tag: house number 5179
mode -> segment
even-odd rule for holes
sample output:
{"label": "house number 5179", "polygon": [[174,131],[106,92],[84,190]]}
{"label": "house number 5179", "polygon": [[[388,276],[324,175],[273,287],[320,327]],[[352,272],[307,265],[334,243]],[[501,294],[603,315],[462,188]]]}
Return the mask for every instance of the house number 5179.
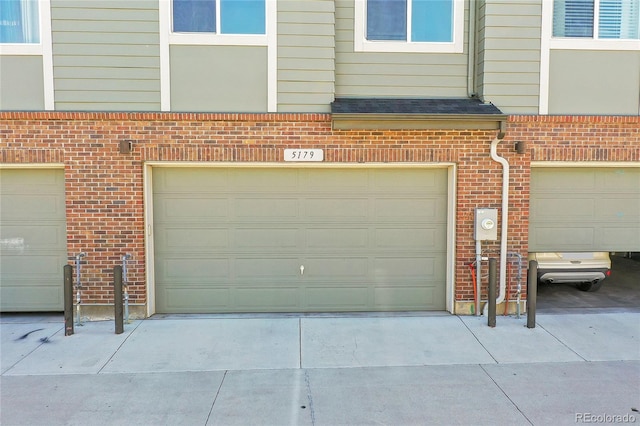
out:
{"label": "house number 5179", "polygon": [[323,149],[285,149],[284,156],[284,161],[299,162],[312,162],[323,161]]}

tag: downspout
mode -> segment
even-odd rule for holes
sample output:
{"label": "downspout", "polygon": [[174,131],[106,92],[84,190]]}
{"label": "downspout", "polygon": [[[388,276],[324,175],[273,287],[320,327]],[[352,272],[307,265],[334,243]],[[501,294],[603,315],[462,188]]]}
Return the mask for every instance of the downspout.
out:
{"label": "downspout", "polygon": [[[506,286],[507,252],[508,218],[509,186],[509,164],[505,158],[498,156],[497,151],[497,146],[504,137],[505,133],[501,126],[501,130],[495,139],[491,142],[490,153],[491,158],[502,165],[503,169],[502,194],[502,208],[501,231],[500,260],[499,294],[496,300],[496,306],[505,300]],[[488,310],[488,302],[485,306],[485,310]]]}
{"label": "downspout", "polygon": [[467,88],[468,96],[472,98],[477,96],[475,88],[476,58],[476,7],[477,9],[476,1],[471,1],[469,7],[469,20],[468,43],[468,60],[467,83]]}

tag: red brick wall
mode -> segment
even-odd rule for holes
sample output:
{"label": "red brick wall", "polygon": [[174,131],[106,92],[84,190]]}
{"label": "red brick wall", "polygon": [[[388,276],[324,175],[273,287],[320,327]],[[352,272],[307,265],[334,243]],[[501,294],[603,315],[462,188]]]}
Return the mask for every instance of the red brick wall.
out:
{"label": "red brick wall", "polygon": [[[501,208],[502,166],[489,158],[489,147],[497,131],[481,130],[370,130],[336,131],[331,129],[331,116],[324,114],[239,114],[0,112],[0,163],[64,163],[66,183],[68,250],[70,262],[79,251],[88,252],[82,274],[89,287],[82,292],[89,304],[112,304],[112,269],[126,252],[134,256],[129,265],[130,303],[146,303],[145,276],[143,179],[144,161],[235,162],[282,162],[284,148],[323,148],[326,163],[394,162],[453,163],[457,166],[455,301],[473,301],[473,289],[471,275],[467,264],[475,259],[473,235],[474,208],[478,207]],[[510,198],[508,251],[527,255],[530,161],[640,161],[639,117],[566,117],[518,116],[510,118],[506,137],[498,145],[498,153],[510,162]],[[119,142],[125,139],[134,140],[132,154],[119,154]],[[514,144],[518,139],[528,143],[526,154],[516,154]],[[484,245],[485,251],[498,258],[499,242]]]}

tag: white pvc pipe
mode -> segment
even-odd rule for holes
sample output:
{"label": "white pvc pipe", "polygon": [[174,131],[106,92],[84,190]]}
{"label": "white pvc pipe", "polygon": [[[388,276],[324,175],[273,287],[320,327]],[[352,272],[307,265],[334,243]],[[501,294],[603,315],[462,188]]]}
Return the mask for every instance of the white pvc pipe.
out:
{"label": "white pvc pipe", "polygon": [[[491,159],[503,165],[502,198],[501,240],[500,255],[499,295],[496,301],[496,306],[505,300],[506,286],[507,252],[508,218],[509,186],[509,164],[505,158],[498,156],[497,149],[500,139],[496,138],[491,143],[490,151]],[[485,306],[486,311],[488,308],[488,302]]]}

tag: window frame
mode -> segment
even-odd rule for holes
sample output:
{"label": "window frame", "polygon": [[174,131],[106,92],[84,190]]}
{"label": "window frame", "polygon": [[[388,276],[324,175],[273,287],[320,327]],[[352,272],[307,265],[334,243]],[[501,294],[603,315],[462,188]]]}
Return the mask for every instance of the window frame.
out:
{"label": "window frame", "polygon": [[[270,35],[274,30],[276,22],[272,22],[272,16],[275,11],[275,0],[264,0],[265,4],[265,34],[223,34],[217,33],[195,32],[191,33],[187,32],[173,32],[173,0],[169,0],[169,44],[186,45],[234,45],[257,46],[265,46],[268,44]],[[216,28],[219,29],[221,25],[220,14],[220,0],[215,0],[216,4]]]}
{"label": "window frame", "polygon": [[[422,53],[462,53],[464,45],[463,41],[464,35],[464,20],[465,0],[453,0],[453,12],[452,16],[453,34],[453,40],[449,42],[407,41],[374,41],[366,39],[366,4],[367,0],[355,0],[354,17],[354,51],[357,52]],[[411,16],[408,16],[408,21],[411,22]]]}
{"label": "window frame", "polygon": [[600,0],[594,0],[593,33],[593,37],[559,37],[553,36],[552,27],[553,29],[554,7],[555,1],[551,1],[550,13],[549,19],[551,31],[549,35],[549,48],[554,49],[581,50],[640,50],[640,39],[626,39],[600,38],[600,24],[599,20],[600,10]]}

